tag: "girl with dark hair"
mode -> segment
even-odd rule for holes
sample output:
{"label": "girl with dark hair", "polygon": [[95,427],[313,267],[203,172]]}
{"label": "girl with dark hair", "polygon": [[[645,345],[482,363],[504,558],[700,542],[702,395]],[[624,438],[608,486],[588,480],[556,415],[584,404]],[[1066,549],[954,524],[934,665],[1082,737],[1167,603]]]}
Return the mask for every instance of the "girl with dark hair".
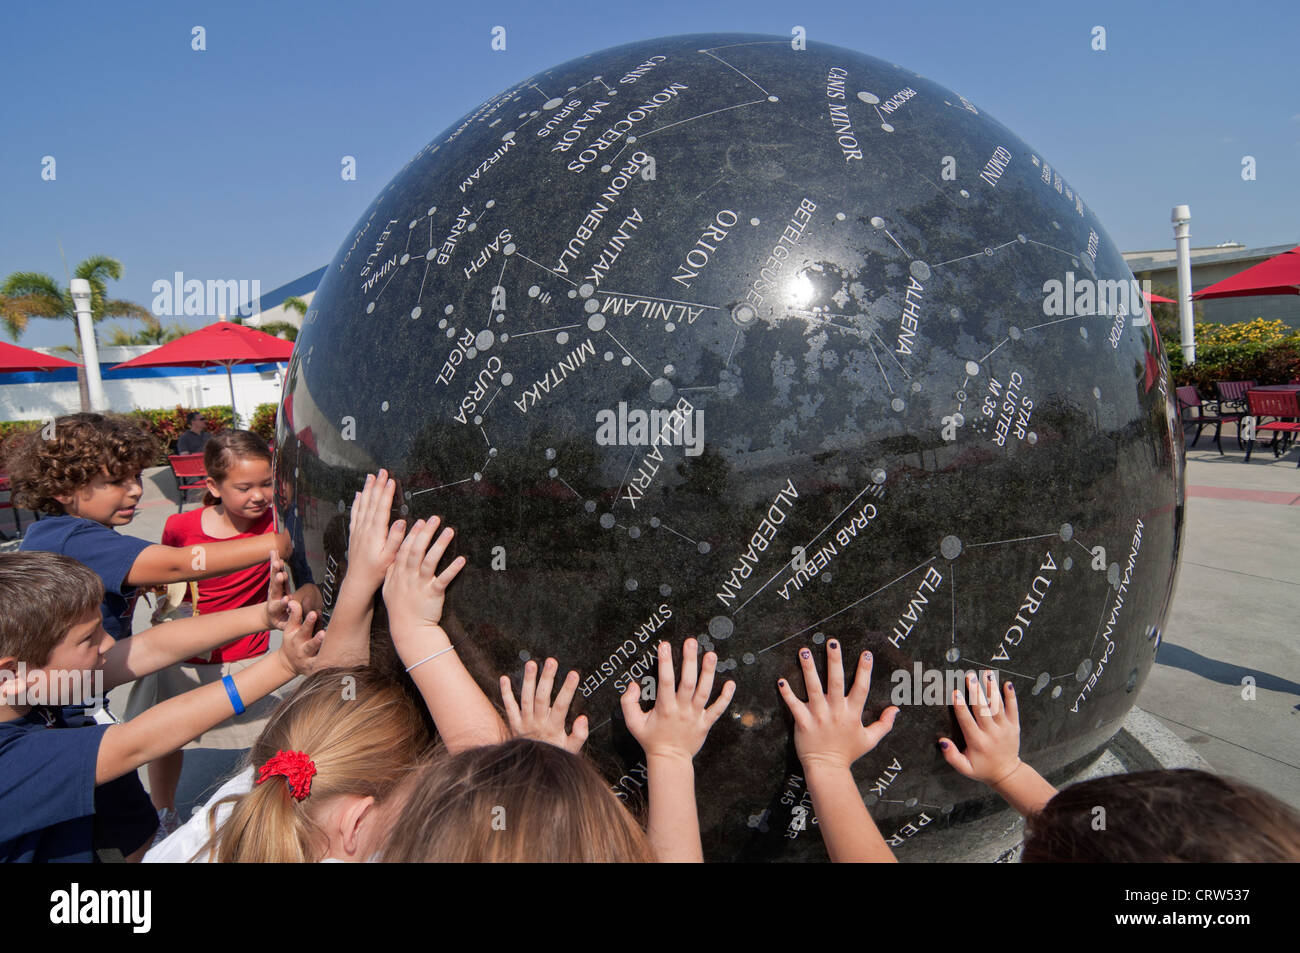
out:
{"label": "girl with dark hair", "polygon": [[1273,796],[1237,780],[1194,769],[1156,770],[1108,776],[1077,782],[1059,791],[1019,758],[1019,714],[1014,689],[1008,681],[1000,693],[991,672],[985,672],[982,683],[972,673],[967,680],[968,701],[956,690],[952,702],[967,745],[961,752],[949,737],[938,741],[947,762],[961,774],[989,785],[1027,820],[1022,862],[1161,863],[1300,862],[1300,814]]}
{"label": "girl with dark hair", "polygon": [[[207,546],[227,540],[251,538],[274,533],[272,454],[265,440],[252,432],[234,429],[212,437],[203,450],[207,476],[203,507],[169,517],[161,539],[164,545],[189,549],[199,569]],[[169,698],[239,671],[267,652],[271,633],[265,631],[245,636],[206,655],[158,672],[151,685],[142,683],[133,690],[127,713],[129,717]],[[196,614],[207,614],[257,603],[267,584],[267,563],[262,563],[221,576],[188,583],[186,598]],[[175,811],[175,797],[183,765],[183,751],[177,751],[148,765],[149,790],[160,820],[160,839],[175,830],[180,820]],[[229,722],[196,740],[204,747],[247,748],[253,741],[282,697],[272,695]],[[304,613],[322,608],[316,586],[302,586],[294,597],[302,603]]]}

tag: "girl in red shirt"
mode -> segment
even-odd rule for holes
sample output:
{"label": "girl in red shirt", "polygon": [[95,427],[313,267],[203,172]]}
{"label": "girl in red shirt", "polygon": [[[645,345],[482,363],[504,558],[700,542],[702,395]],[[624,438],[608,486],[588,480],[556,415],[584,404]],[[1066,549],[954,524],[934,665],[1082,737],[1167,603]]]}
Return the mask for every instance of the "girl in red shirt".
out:
{"label": "girl in red shirt", "polygon": [[[215,435],[203,449],[207,480],[203,507],[168,518],[162,537],[163,545],[192,548],[196,559],[202,559],[202,546],[217,542],[274,533],[272,455],[265,440],[250,431],[235,430]],[[196,658],[158,673],[156,703],[239,670],[268,650],[270,632],[265,631],[246,636],[212,651],[207,657]],[[269,579],[269,564],[265,562],[226,575],[189,583],[188,598],[195,614],[206,614],[256,604],[263,599]],[[183,765],[183,751],[179,750],[148,765],[150,794],[161,820],[160,836],[165,836],[180,823],[175,808],[175,797]],[[250,746],[279,700],[274,694],[215,732],[221,736],[196,739],[208,746],[243,748]],[[302,587],[299,598],[306,598],[318,610],[317,600]]]}

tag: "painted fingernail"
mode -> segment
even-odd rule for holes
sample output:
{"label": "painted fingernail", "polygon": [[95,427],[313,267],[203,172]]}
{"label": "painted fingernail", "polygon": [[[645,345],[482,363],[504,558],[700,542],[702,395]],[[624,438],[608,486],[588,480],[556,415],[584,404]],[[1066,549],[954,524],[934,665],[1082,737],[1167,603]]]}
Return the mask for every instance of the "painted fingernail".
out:
{"label": "painted fingernail", "polygon": [[811,654],[809,650],[805,649],[800,651],[800,657],[806,660],[811,658]]}
{"label": "painted fingernail", "polygon": [[870,662],[873,658],[872,654],[869,650],[863,652],[863,657],[866,661]]}
{"label": "painted fingernail", "polygon": [[1006,690],[1010,693],[1014,693],[1014,687],[1012,683],[1008,682],[1006,684]]}
{"label": "painted fingernail", "polygon": [[940,749],[947,750],[949,746],[949,743],[945,741],[940,741],[939,743]]}
{"label": "painted fingernail", "polygon": [[837,640],[831,640],[827,643],[829,649],[837,650],[839,647]]}
{"label": "painted fingernail", "polygon": [[778,679],[777,683],[779,687],[784,688],[786,685],[786,681],[783,679]]}

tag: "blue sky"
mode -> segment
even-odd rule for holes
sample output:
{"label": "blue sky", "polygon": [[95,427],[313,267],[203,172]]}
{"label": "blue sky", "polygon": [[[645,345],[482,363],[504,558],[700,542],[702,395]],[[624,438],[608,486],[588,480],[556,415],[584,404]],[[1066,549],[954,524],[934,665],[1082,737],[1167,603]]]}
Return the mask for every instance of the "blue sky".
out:
{"label": "blue sky", "polygon": [[[1300,69],[1296,69],[1300,8],[1294,1],[1261,3],[852,2],[494,2],[448,3],[413,0],[356,2],[53,2],[6,5],[0,16],[0,276],[31,269],[64,279],[60,240],[70,264],[100,252],[122,260],[126,273],[112,293],[149,307],[152,281],[183,271],[187,277],[260,280],[264,292],[328,263],[367,204],[413,154],[458,117],[521,78],[590,51],[661,35],[709,31],[761,32],[787,36],[797,23],[809,36],[898,63],[955,90],[1017,133],[1062,171],[1124,250],[1169,247],[1171,206],[1191,205],[1193,245],[1240,241],[1252,246],[1300,242]],[[71,322],[35,321],[19,342],[30,347],[72,342]],[[507,30],[507,50],[490,50],[491,29],[498,24]],[[357,157],[357,181],[340,179],[343,155]],[[206,28],[206,51],[190,49],[195,24]],[[42,181],[42,157],[55,156],[57,179]],[[1091,30],[1106,27],[1106,51],[1091,50]],[[1256,157],[1256,180],[1242,181],[1244,155]]]}

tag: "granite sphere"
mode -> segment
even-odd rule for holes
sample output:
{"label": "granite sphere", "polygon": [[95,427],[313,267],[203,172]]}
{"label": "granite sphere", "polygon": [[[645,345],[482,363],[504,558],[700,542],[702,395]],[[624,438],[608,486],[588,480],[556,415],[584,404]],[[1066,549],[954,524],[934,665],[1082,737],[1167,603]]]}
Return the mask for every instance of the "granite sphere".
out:
{"label": "granite sphere", "polygon": [[837,640],[850,664],[867,649],[876,661],[867,717],[898,703],[895,729],[852,769],[880,830],[903,858],[933,855],[947,832],[1000,806],[990,792],[949,769],[934,743],[941,733],[958,738],[949,692],[964,670],[991,668],[1015,685],[1022,718],[1022,758],[1053,778],[1069,777],[1116,733],[1150,671],[1174,583],[1183,511],[1181,442],[1164,355],[1118,248],[1057,165],[961,95],[900,66],[836,46],[747,34],[659,38],[581,57],[516,83],[439,134],[391,179],[343,241],[310,306],[287,377],[278,429],[278,508],[331,603],[346,563],[347,510],[366,473],[386,466],[401,482],[394,518],[438,515],[458,530],[455,551],[470,562],[450,594],[446,623],[465,662],[494,701],[497,676],[551,656],[583,676],[574,709],[590,718],[589,754],[630,806],[645,802],[645,764],[619,713],[619,692],[631,680],[656,691],[655,645],[693,637],[718,656],[719,680],[735,679],[738,693],[695,761],[705,855],[716,860],[824,858],[777,679],[804,691],[796,651],[809,647],[824,678],[827,640]]}

